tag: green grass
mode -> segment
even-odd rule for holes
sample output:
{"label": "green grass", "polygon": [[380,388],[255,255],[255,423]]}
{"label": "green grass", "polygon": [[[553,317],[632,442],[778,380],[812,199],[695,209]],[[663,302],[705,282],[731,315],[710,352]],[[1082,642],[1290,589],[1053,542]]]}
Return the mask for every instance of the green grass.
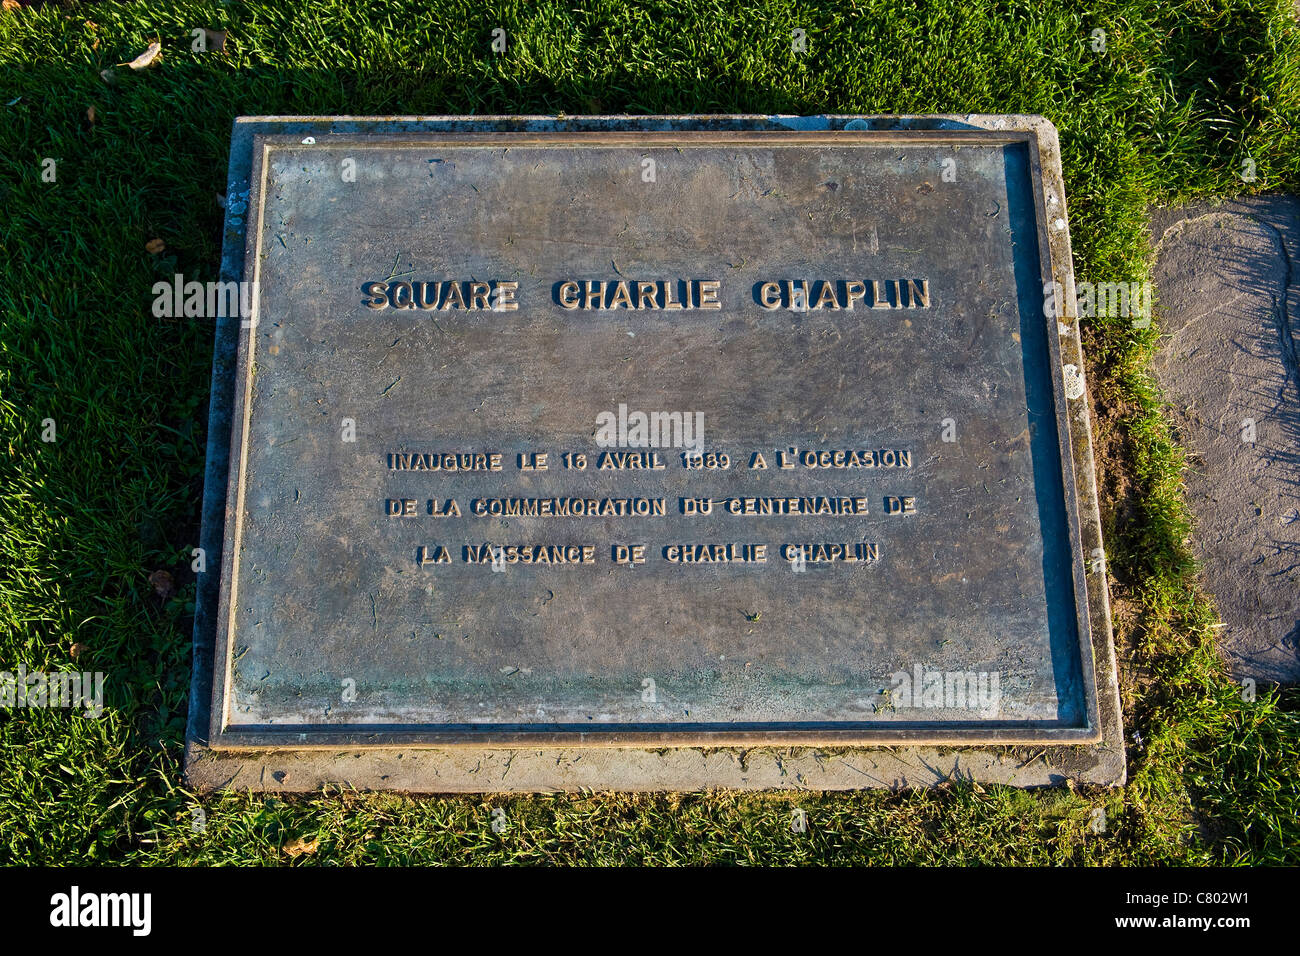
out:
{"label": "green grass", "polygon": [[[1134,330],[1127,320],[1087,319],[1084,332],[1104,476],[1103,492],[1132,779],[1123,790],[1030,792],[963,785],[912,793],[414,799],[349,794],[290,800],[228,795],[198,800],[178,783],[189,682],[193,584],[188,553],[197,541],[213,328],[204,322],[152,318],[151,283],[176,272],[216,279],[230,122],[238,114],[777,112],[1019,112],[1044,114],[1060,127],[1078,277],[1098,282],[1144,280],[1150,267],[1144,210],[1151,203],[1300,188],[1300,35],[1288,0],[1094,3],[885,0],[807,4],[763,0],[566,4],[330,0],[231,4],[158,0],[146,3],[53,3],[0,16],[0,670],[73,668],[106,671],[108,714],[97,722],[54,710],[0,714],[0,862],[283,863],[290,840],[319,841],[298,863],[371,862],[1225,864],[1294,863],[1300,858],[1300,699],[1294,689],[1246,702],[1213,655],[1213,611],[1192,583],[1180,459],[1146,370],[1159,330]],[[138,74],[118,65],[112,86],[99,73],[136,56],[156,37],[164,43],[161,63]],[[225,54],[191,52],[193,27],[229,29]],[[176,577],[178,593],[161,602],[148,580],[160,568]],[[488,50],[495,26],[509,31],[506,54]],[[808,812],[808,833],[790,831],[792,807]],[[808,31],[808,53],[790,51],[794,27]],[[57,182],[42,182],[42,159],[57,159]],[[506,809],[506,832],[492,832],[490,809]],[[58,442],[41,442],[44,419],[55,419]],[[1106,31],[1106,53],[1092,50],[1092,30]],[[191,814],[202,806],[207,831],[194,832]],[[1103,834],[1090,829],[1097,807],[1107,815]],[[1256,181],[1242,182],[1243,160],[1255,162]],[[167,243],[161,256],[144,251],[154,237]]]}

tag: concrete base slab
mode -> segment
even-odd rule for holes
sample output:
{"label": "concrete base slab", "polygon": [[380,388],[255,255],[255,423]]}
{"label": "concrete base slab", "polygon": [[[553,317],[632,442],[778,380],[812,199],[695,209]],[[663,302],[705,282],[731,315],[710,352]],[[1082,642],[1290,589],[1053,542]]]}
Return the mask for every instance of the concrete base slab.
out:
{"label": "concrete base slab", "polygon": [[622,749],[395,751],[237,753],[207,750],[193,754],[186,773],[190,784],[199,788],[311,792],[326,786],[428,793],[487,792],[657,791],[684,792],[715,789],[836,791],[873,788],[908,789],[964,780],[1033,788],[1067,783],[1117,785],[1124,781],[1125,759],[1122,744],[1113,742],[1094,747],[950,750],[920,748],[823,750],[817,749],[671,749],[656,751]]}
{"label": "concrete base slab", "polygon": [[[303,740],[295,749],[212,749],[208,737],[213,679],[216,575],[201,578],[195,633],[195,673],[186,755],[186,782],[198,789],[307,792],[328,786],[410,792],[687,791],[722,789],[832,790],[923,787],[958,779],[1030,787],[1066,784],[1117,786],[1125,782],[1125,752],[1105,574],[1094,569],[1086,574],[1087,601],[1092,630],[1100,743],[1083,745],[859,747],[560,747],[312,747]],[[954,115],[917,117],[777,116],[682,117],[476,117],[349,118],[269,117],[236,125],[228,195],[247,195],[251,137],[257,132],[302,136],[411,129],[536,130],[666,130],[703,128],[734,130],[1032,130],[1037,137],[1045,203],[1055,225],[1050,234],[1052,270],[1067,303],[1075,299],[1058,138],[1054,127],[1040,117]],[[221,554],[238,320],[218,323],[202,544],[210,555]],[[1083,356],[1073,320],[1059,325],[1060,359],[1071,375],[1068,429],[1076,460],[1074,478],[1082,516],[1079,543],[1083,556],[1102,554]],[[243,228],[228,222],[222,278],[230,282],[242,278]]]}

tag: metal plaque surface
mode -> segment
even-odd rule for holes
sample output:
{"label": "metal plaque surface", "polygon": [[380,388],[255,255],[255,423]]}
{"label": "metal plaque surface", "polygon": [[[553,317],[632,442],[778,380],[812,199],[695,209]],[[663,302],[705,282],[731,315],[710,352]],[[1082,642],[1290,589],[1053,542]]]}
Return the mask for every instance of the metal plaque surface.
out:
{"label": "metal plaque surface", "polygon": [[348,745],[1088,742],[1101,737],[1069,410],[1080,386],[1062,363],[1049,237],[1053,225],[1033,130],[545,131],[254,136],[243,271],[253,301],[238,333],[209,738],[211,748]]}

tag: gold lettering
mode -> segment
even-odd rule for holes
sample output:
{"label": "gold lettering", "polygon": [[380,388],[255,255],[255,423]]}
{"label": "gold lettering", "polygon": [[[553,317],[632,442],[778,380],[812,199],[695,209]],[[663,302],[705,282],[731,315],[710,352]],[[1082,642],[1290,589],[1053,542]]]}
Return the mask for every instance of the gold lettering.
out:
{"label": "gold lettering", "polygon": [[855,302],[864,301],[866,294],[866,288],[865,283],[859,280],[846,280],[846,296],[847,302],[845,308],[849,310],[853,310]]}
{"label": "gold lettering", "polygon": [[518,309],[516,298],[518,287],[518,281],[503,281],[496,284],[496,304],[495,309],[499,311],[513,311]]}
{"label": "gold lettering", "polygon": [[480,281],[471,281],[469,284],[469,309],[474,310],[487,310],[490,287],[488,283]]}
{"label": "gold lettering", "polygon": [[561,307],[567,310],[573,310],[578,308],[579,304],[579,284],[574,281],[565,281],[560,285],[558,295]]}
{"label": "gold lettering", "polygon": [[719,300],[720,280],[702,280],[699,285],[700,296],[699,301],[699,309],[704,310],[721,310],[721,305]]}
{"label": "gold lettering", "polygon": [[631,309],[633,306],[629,287],[627,281],[619,281],[616,286],[614,293],[610,300],[608,308],[612,310],[620,307]]}

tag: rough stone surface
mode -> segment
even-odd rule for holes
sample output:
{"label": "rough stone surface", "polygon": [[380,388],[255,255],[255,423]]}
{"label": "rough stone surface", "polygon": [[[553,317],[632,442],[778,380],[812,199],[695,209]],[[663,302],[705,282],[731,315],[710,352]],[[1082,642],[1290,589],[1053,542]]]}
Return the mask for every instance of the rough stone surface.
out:
{"label": "rough stone surface", "polygon": [[1300,247],[1300,201],[1293,197],[1264,198],[1156,211],[1151,221],[1158,252],[1156,278],[1160,330],[1168,336],[1156,363],[1156,372],[1190,458],[1185,482],[1195,519],[1193,545],[1206,589],[1213,595],[1224,623],[1219,645],[1235,677],[1290,683],[1300,678],[1300,384],[1298,372],[1300,303],[1295,264]]}

